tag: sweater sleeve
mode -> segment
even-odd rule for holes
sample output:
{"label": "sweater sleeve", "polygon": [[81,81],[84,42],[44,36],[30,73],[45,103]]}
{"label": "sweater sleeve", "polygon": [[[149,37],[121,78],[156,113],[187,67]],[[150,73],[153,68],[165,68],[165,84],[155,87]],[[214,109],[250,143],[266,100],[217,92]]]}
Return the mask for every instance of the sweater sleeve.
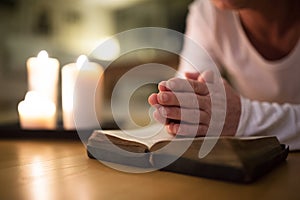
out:
{"label": "sweater sleeve", "polygon": [[300,150],[300,104],[289,104],[287,103],[283,104],[253,101],[243,97],[241,97],[242,111],[238,128],[236,136],[247,136],[272,135],[277,136],[280,142],[289,145],[290,150]]}
{"label": "sweater sleeve", "polygon": [[189,7],[189,11],[186,24],[187,24],[185,33],[184,44],[180,57],[179,69],[178,70],[181,77],[184,72],[193,72],[197,71],[200,72],[205,70],[209,67],[215,66],[220,67],[216,58],[219,48],[216,43],[214,37],[214,31],[216,24],[216,11],[209,1],[204,1],[194,1]]}

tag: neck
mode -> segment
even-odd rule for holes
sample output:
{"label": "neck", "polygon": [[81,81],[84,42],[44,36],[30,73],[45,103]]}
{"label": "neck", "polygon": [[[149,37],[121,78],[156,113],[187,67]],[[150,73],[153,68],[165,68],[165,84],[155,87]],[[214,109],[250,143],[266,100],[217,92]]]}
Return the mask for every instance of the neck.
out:
{"label": "neck", "polygon": [[299,8],[299,0],[287,0],[291,2],[289,4],[284,0],[261,0],[258,4],[253,3],[249,8],[242,9],[238,11],[242,22],[246,30],[254,34],[260,34],[263,36],[270,35],[270,33],[275,34],[279,36],[286,33],[290,27],[294,26],[295,24],[299,22],[299,15],[296,8]]}
{"label": "neck", "polygon": [[288,0],[289,2],[282,0],[261,0],[259,5],[252,5],[246,8],[238,10],[239,15],[245,32],[249,39],[252,44],[261,55],[267,59],[272,60],[276,60],[281,58],[289,54],[296,45],[299,38],[300,31],[299,20],[299,15],[297,11],[299,7],[299,0]]}

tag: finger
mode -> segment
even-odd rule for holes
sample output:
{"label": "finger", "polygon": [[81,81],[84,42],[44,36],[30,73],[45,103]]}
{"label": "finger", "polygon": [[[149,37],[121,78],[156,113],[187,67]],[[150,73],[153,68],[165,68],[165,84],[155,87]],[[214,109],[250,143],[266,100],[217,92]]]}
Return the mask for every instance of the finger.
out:
{"label": "finger", "polygon": [[160,114],[163,118],[166,118],[192,124],[204,124],[209,125],[210,119],[210,115],[206,112],[200,110],[194,109],[185,109],[177,107],[165,107],[161,106],[158,110]]}
{"label": "finger", "polygon": [[185,76],[187,79],[197,80],[200,74],[199,72],[187,72],[186,71]]}
{"label": "finger", "polygon": [[207,87],[205,83],[197,81],[197,80],[174,78],[172,78],[166,82],[166,87],[170,89],[171,91],[176,92],[193,92],[200,95],[207,95],[209,92]]}
{"label": "finger", "polygon": [[196,95],[193,93],[179,93],[165,92],[161,92],[157,94],[157,100],[159,104],[169,106],[175,106],[187,108],[195,108],[207,111],[208,112],[210,112],[211,103],[210,98],[211,97],[207,95],[205,96]]}
{"label": "finger", "polygon": [[173,135],[177,135],[190,137],[201,136],[205,136],[207,132],[208,128],[208,126],[204,125],[197,125],[181,123],[171,123],[167,125],[166,126],[168,133],[172,134]]}
{"label": "finger", "polygon": [[153,116],[155,120],[162,124],[168,124],[168,122],[167,118],[163,117],[159,112],[160,111],[156,110],[153,112]]}
{"label": "finger", "polygon": [[158,99],[157,101],[158,96],[157,98],[157,93],[155,93],[151,94],[148,98],[148,103],[152,106],[157,105],[155,104],[159,104]]}
{"label": "finger", "polygon": [[163,81],[159,83],[158,86],[159,91],[170,91],[170,90],[168,87],[167,89],[166,82],[167,81]]}
{"label": "finger", "polygon": [[214,76],[215,76],[213,71],[209,70],[208,70],[206,71],[205,71],[202,73],[201,74],[198,78],[198,81],[203,82],[210,83],[214,83]]}

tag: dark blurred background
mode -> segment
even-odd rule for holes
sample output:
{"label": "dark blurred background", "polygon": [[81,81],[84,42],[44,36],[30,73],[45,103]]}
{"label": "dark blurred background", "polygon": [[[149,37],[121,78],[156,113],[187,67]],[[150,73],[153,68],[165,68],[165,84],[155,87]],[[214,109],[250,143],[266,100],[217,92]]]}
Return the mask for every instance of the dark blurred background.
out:
{"label": "dark blurred background", "polygon": [[[185,29],[185,21],[188,6],[192,0],[51,0],[0,0],[0,90],[0,120],[7,121],[15,120],[17,116],[17,103],[22,100],[27,90],[27,82],[26,61],[29,57],[36,56],[40,50],[46,49],[50,57],[54,57],[58,59],[61,67],[68,63],[76,61],[77,57],[81,54],[88,54],[102,41],[106,38],[117,33],[133,28],[149,26],[169,28],[183,33]],[[125,66],[121,59],[111,71],[109,77],[105,80],[107,90],[112,87],[113,79],[134,65],[127,61]],[[165,58],[160,57],[161,62],[176,67],[178,60],[176,56],[161,53]],[[153,59],[153,51],[146,52],[143,54],[145,58],[149,52]],[[142,64],[136,60],[134,56],[131,56],[133,63]],[[106,96],[109,96],[106,91]]]}

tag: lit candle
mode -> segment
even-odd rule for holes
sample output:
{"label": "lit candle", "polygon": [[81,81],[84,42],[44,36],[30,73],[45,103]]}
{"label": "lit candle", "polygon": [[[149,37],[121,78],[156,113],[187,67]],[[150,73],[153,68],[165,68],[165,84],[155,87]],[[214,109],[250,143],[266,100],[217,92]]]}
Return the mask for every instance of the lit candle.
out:
{"label": "lit candle", "polygon": [[28,90],[31,91],[36,91],[48,98],[56,104],[57,102],[57,89],[58,85],[59,69],[59,62],[57,59],[48,57],[48,53],[44,50],[40,51],[37,57],[32,57],[27,60],[28,83]]}
{"label": "lit candle", "polygon": [[56,111],[56,108],[54,103],[37,92],[33,91],[30,91],[26,93],[25,99],[18,104],[18,110],[19,114],[20,124],[23,129],[55,129],[56,127],[56,119],[55,115]]}
{"label": "lit candle", "polygon": [[103,72],[103,68],[98,64],[94,62],[89,62],[87,57],[81,54],[78,58],[76,63],[72,63],[65,65],[62,69],[62,95],[63,123],[64,129],[89,129],[98,127],[99,125],[98,121],[100,113],[102,101],[101,102],[103,86],[101,77]]}

